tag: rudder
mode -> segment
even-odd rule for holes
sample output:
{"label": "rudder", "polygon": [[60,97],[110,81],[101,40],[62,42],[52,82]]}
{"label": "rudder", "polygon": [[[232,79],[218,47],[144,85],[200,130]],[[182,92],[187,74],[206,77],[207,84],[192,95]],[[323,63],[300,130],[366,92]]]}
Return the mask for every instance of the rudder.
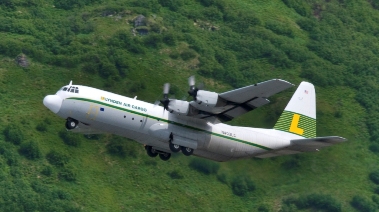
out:
{"label": "rudder", "polygon": [[291,99],[284,110],[277,123],[275,124],[274,129],[294,134],[301,136],[305,138],[312,138],[316,137],[316,97],[315,90],[313,84],[306,82],[301,82]]}

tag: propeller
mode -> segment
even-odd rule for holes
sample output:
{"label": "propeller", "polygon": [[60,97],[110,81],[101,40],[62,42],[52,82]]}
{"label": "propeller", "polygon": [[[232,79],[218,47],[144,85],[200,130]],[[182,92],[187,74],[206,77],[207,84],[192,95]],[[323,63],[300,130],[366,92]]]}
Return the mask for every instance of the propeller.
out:
{"label": "propeller", "polygon": [[195,76],[192,76],[188,78],[188,83],[190,88],[188,92],[189,95],[192,96],[195,101],[196,101],[196,99],[197,93],[199,89],[196,87],[195,86]]}
{"label": "propeller", "polygon": [[160,103],[163,105],[164,109],[168,111],[168,107],[170,100],[168,98],[168,94],[170,89],[170,85],[169,83],[165,83],[163,87],[163,99],[160,100]]}

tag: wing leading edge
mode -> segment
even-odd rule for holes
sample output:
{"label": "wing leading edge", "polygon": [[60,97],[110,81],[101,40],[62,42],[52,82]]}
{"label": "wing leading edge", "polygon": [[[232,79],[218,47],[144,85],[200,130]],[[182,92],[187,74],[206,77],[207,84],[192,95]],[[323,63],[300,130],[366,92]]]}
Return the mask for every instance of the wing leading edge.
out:
{"label": "wing leading edge", "polygon": [[270,102],[267,98],[273,95],[291,87],[294,85],[286,81],[278,79],[274,79],[248,86],[241,88],[229,91],[219,94],[219,97],[227,102],[217,113],[209,114],[202,119],[212,118],[216,118],[222,121],[229,121],[235,118],[248,112],[264,105]]}

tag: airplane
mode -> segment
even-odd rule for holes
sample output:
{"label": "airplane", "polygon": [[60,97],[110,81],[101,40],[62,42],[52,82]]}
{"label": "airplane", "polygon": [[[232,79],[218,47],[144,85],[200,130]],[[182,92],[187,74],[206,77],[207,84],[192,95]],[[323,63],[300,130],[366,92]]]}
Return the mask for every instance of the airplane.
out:
{"label": "airplane", "polygon": [[295,85],[280,79],[274,79],[221,93],[202,90],[195,86],[195,79],[192,75],[189,80],[189,88],[188,94],[194,98],[191,102],[168,98],[170,84],[166,83],[163,88],[163,98],[160,102],[162,106],[137,100],[137,97],[131,98],[90,87],[81,85],[73,85],[71,81],[68,85],[64,86],[54,95],[47,95],[43,100],[43,104],[54,113],[66,120],[65,126],[68,131],[85,134],[111,133],[134,140],[144,145],[147,155],[151,157],[159,156],[161,160],[165,161],[169,160],[172,154],[180,152],[186,156],[192,155],[220,162],[253,157],[264,158],[318,151],[322,148],[346,141],[346,139],[338,136],[316,137],[316,95],[314,85],[308,82],[301,82],[273,129],[267,129],[233,126],[224,123],[257,108],[269,103],[269,97]]}

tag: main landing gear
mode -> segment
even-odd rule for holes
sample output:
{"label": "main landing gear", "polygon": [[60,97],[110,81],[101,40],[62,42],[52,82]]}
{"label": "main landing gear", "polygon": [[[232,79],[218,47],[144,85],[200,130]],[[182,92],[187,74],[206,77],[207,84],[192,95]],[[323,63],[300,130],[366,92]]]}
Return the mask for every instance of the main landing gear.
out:
{"label": "main landing gear", "polygon": [[169,137],[170,138],[169,143],[169,147],[172,152],[176,153],[180,151],[182,151],[182,152],[185,156],[189,156],[192,155],[194,150],[192,148],[181,146],[177,144],[172,143],[173,139],[173,134],[171,133]]}
{"label": "main landing gear", "polygon": [[[178,153],[176,152],[182,151],[182,152],[185,156],[189,156],[193,154],[194,150],[192,148],[181,146],[177,144],[172,143],[173,139],[173,134],[170,135],[169,145],[169,149],[174,153]],[[163,152],[165,151],[156,150],[154,147],[150,146],[145,146],[145,149],[148,155],[148,156],[153,157],[159,156],[161,160],[166,161],[170,159],[171,155],[171,153]]]}
{"label": "main landing gear", "polygon": [[166,161],[170,159],[171,155],[170,153],[165,152],[157,150],[151,146],[145,146],[146,151],[148,155],[148,156],[153,157],[155,157],[159,155],[160,159],[164,161]]}
{"label": "main landing gear", "polygon": [[76,120],[71,118],[67,118],[67,120],[65,124],[65,125],[68,130],[72,130],[72,129],[76,128],[79,122]]}

